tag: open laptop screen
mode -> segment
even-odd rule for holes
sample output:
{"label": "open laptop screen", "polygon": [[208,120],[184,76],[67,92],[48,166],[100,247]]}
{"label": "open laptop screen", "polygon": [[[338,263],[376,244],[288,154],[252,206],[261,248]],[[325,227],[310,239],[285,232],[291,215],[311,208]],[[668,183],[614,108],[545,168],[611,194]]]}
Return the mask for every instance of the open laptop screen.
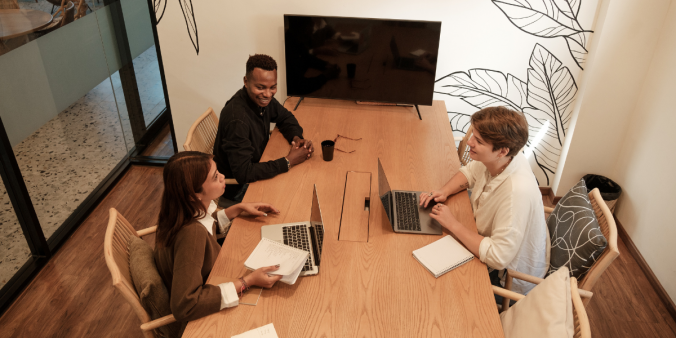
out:
{"label": "open laptop screen", "polygon": [[312,202],[311,216],[310,220],[313,227],[315,231],[314,232],[316,248],[315,249],[315,257],[316,263],[318,266],[321,260],[321,255],[323,247],[324,231],[323,220],[319,203],[318,198],[316,185],[314,185],[313,197]]}
{"label": "open laptop screen", "polygon": [[392,207],[391,190],[386,178],[379,158],[378,161],[378,181],[379,193],[380,199],[382,203],[391,226],[395,223],[393,223]]}

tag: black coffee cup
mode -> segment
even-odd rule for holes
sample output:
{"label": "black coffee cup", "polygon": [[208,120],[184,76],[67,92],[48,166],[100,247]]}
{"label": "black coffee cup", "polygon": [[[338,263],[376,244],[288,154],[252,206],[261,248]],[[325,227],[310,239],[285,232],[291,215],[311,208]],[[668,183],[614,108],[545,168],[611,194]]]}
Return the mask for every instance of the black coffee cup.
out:
{"label": "black coffee cup", "polygon": [[321,142],[322,149],[322,153],[324,161],[330,161],[334,158],[333,157],[335,142],[330,140],[326,140]]}
{"label": "black coffee cup", "polygon": [[353,79],[355,77],[356,71],[356,64],[354,63],[348,63],[347,66],[347,76],[349,79]]}

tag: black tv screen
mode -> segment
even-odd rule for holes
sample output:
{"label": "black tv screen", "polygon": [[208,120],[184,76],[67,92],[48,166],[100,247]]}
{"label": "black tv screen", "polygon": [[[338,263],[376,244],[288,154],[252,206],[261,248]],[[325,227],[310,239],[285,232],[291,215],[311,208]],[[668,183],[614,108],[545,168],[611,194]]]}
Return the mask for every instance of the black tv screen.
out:
{"label": "black tv screen", "polygon": [[284,15],[287,95],[360,101],[431,105],[432,100],[441,28],[441,22],[316,16]]}

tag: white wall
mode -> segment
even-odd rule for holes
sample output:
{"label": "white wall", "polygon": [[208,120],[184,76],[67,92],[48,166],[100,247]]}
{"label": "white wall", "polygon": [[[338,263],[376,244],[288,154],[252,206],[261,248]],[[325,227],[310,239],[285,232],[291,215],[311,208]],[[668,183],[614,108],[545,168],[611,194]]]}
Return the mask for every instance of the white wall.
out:
{"label": "white wall", "polygon": [[[405,0],[377,0],[373,1],[351,0],[332,2],[304,0],[286,1],[262,0],[254,2],[241,0],[229,1],[204,0],[192,2],[199,40],[199,56],[195,51],[189,37],[182,11],[177,3],[169,2],[158,29],[173,120],[178,144],[183,144],[193,121],[210,106],[219,114],[227,100],[243,85],[242,80],[248,55],[258,53],[268,54],[277,60],[279,68],[277,99],[282,101],[286,98],[285,77],[283,14],[302,14],[442,21],[441,39],[436,78],[455,72],[479,68],[495,70],[505,75],[511,74],[525,82],[528,77],[529,60],[535,45],[539,43],[558,58],[575,78],[582,71],[575,63],[563,38],[542,38],[527,33],[514,26],[500,9],[492,1],[432,0],[409,1]],[[446,101],[447,109],[453,113],[471,114],[479,110],[457,97],[435,94],[434,98]],[[585,30],[592,30],[598,0],[584,0],[580,9],[579,20]],[[541,184],[548,185],[545,179]]]}
{"label": "white wall", "polygon": [[618,157],[623,149],[623,142],[631,115],[635,107],[663,27],[671,0],[634,1],[630,0],[606,0],[607,12],[600,14],[605,16],[601,27],[597,27],[596,42],[591,53],[589,68],[585,71],[583,87],[580,94],[579,110],[572,133],[567,139],[570,143],[569,148],[564,148],[557,174],[552,188],[557,196],[562,196],[586,174],[602,174],[614,180],[613,173]]}
{"label": "white wall", "polygon": [[673,100],[676,94],[676,5],[676,1],[671,1],[669,8],[664,10],[666,18],[656,49],[637,102],[631,114],[627,130],[623,135],[620,153],[612,174],[615,179],[623,188],[623,195],[618,204],[616,214],[641,253],[672,299],[676,301],[676,246],[672,243],[676,236],[675,221],[671,212],[676,204],[676,149],[676,134],[673,129],[676,124],[676,106]]}
{"label": "white wall", "polygon": [[676,86],[676,0],[652,0],[643,2],[614,0],[604,3],[597,31],[598,44],[594,45],[589,68],[585,75],[579,106],[579,113],[570,142],[570,148],[562,155],[562,162],[553,188],[557,196],[563,196],[584,174],[593,173],[609,177],[622,186],[623,193],[617,205],[616,215],[657,277],[672,299],[676,299],[676,265],[671,257],[676,257],[676,248],[673,244],[676,233],[670,211],[676,203],[676,180],[674,175],[676,164],[673,147],[676,142],[673,126],[676,122],[676,109],[673,100]]}

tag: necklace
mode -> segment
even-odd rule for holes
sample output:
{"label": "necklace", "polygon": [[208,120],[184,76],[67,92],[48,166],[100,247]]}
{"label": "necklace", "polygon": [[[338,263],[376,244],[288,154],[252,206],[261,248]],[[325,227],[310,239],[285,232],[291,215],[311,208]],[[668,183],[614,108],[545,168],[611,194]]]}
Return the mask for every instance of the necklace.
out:
{"label": "necklace", "polygon": [[505,169],[511,162],[513,158],[512,156],[508,161],[496,175],[491,175],[491,179],[495,178],[496,177],[502,173]]}

